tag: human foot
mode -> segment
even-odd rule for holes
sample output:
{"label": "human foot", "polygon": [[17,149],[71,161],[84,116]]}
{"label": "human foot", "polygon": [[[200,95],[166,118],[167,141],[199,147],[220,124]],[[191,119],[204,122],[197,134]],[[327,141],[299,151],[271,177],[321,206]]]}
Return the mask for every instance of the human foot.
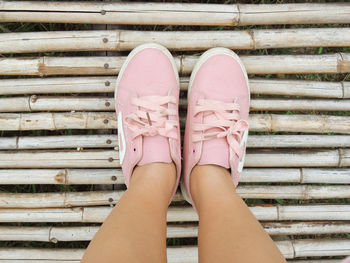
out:
{"label": "human foot", "polygon": [[236,54],[231,50],[224,48],[213,48],[203,54],[195,66],[191,76],[188,91],[188,108],[184,144],[184,171],[181,183],[181,190],[186,200],[191,203],[196,211],[190,191],[190,177],[192,169],[197,165],[217,165],[231,170],[231,176],[235,186],[237,186],[244,162],[246,144],[248,133],[248,121],[250,97],[248,79],[246,71],[242,63]]}
{"label": "human foot", "polygon": [[136,47],[129,55],[123,65],[118,76],[115,92],[116,107],[116,111],[118,119],[118,136],[120,161],[125,179],[125,182],[128,188],[130,182],[130,178],[135,167],[157,162],[162,163],[175,163],[177,171],[177,179],[169,203],[170,204],[176,192],[179,181],[181,169],[181,155],[179,121],[178,112],[179,90],[179,80],[177,68],[174,60],[169,51],[165,48],[157,44],[151,44],[146,44]]}

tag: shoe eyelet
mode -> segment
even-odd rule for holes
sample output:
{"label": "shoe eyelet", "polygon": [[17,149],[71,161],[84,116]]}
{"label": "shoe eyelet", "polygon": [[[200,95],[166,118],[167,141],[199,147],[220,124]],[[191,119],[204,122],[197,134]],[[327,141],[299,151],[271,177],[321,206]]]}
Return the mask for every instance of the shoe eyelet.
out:
{"label": "shoe eyelet", "polygon": [[133,148],[133,151],[136,152],[136,148]]}
{"label": "shoe eyelet", "polygon": [[193,151],[194,154],[196,152],[194,148]]}

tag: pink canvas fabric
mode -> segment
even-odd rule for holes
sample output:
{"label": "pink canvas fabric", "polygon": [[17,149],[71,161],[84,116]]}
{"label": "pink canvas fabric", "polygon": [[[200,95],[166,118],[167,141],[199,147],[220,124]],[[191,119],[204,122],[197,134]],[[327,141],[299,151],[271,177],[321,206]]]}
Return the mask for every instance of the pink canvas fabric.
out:
{"label": "pink canvas fabric", "polygon": [[116,110],[118,121],[118,130],[119,152],[120,161],[125,179],[125,183],[129,188],[130,178],[136,165],[140,166],[155,162],[169,163],[174,162],[177,170],[177,180],[169,204],[170,204],[176,192],[179,183],[181,170],[181,146],[178,111],[179,91],[179,78],[177,68],[174,60],[169,51],[165,48],[159,45],[153,44],[144,44],[135,48],[129,55],[124,63],[118,76],[115,92]]}
{"label": "pink canvas fabric", "polygon": [[250,97],[247,74],[243,65],[238,57],[233,51],[223,48],[214,48],[206,52],[202,55],[194,68],[190,80],[188,95],[188,102],[186,126],[184,142],[184,160],[183,177],[181,183],[182,192],[186,200],[191,203],[196,211],[190,192],[190,174],[195,165],[215,164],[230,169],[233,182],[237,186],[244,161],[246,145],[246,141],[248,134],[248,121]]}

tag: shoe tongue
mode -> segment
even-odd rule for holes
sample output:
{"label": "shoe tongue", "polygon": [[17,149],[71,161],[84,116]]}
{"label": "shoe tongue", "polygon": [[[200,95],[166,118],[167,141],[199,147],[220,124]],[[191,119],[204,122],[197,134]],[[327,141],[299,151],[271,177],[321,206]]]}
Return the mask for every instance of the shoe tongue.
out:
{"label": "shoe tongue", "polygon": [[169,139],[163,136],[159,135],[154,135],[156,136],[143,136],[142,156],[141,159],[137,165],[140,166],[155,162],[167,163],[171,163],[172,159],[170,154],[170,150]]}
{"label": "shoe tongue", "polygon": [[[229,161],[229,148],[226,137],[221,138],[214,138],[207,140],[202,141],[202,146],[201,155],[200,159],[198,163],[200,165],[212,164],[224,167],[224,168],[228,169],[230,168]],[[214,113],[203,117],[203,123],[210,123],[213,121],[218,120]],[[221,133],[222,129],[216,128],[212,128],[208,130],[207,129],[207,133],[215,132],[217,131]]]}
{"label": "shoe tongue", "polygon": [[[142,139],[143,143],[142,148],[142,156],[140,160],[137,165],[140,166],[155,162],[170,163],[172,162],[170,151],[169,138],[159,135],[153,136],[143,136]],[[143,96],[152,96],[156,95],[161,96],[167,96],[169,92],[164,92],[164,84],[156,82],[158,83],[148,83],[148,88],[143,89]]]}

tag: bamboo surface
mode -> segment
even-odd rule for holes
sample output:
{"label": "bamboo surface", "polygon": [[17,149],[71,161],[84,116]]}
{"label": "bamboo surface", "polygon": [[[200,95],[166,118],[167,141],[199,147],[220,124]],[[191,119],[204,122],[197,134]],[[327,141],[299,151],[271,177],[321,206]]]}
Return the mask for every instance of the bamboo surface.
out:
{"label": "bamboo surface", "polygon": [[232,49],[257,49],[280,48],[315,47],[337,47],[350,46],[350,28],[301,28],[297,29],[282,29],[233,31],[171,31],[167,32],[147,31],[109,30],[71,31],[63,31],[16,33],[4,33],[0,35],[0,53],[20,53],[60,51],[64,52],[71,51],[128,51],[143,43],[156,42],[166,47],[171,50],[179,51],[188,50],[205,50],[215,47],[224,47]]}
{"label": "bamboo surface", "polygon": [[0,113],[0,125],[3,130],[48,130],[71,129],[116,129],[117,125],[115,113],[109,112],[77,112],[55,113],[32,113],[28,114],[22,113]]}
{"label": "bamboo surface", "polygon": [[326,147],[331,147],[329,148],[338,147],[349,147],[350,143],[350,136],[346,135],[292,135],[249,135],[248,137],[247,148],[289,148]]}
{"label": "bamboo surface", "polygon": [[319,168],[287,168],[282,169],[278,168],[244,168],[240,180],[242,182],[291,182],[303,184],[310,183],[340,184],[349,184],[350,178],[350,174],[348,169]]}
{"label": "bamboo surface", "polygon": [[[120,169],[95,169],[91,168],[89,169],[0,169],[0,180],[2,184],[64,184],[68,185],[81,184],[124,184],[124,178]],[[317,183],[330,184],[350,184],[350,168],[244,168],[239,182],[278,183],[296,183],[305,184],[309,183],[313,184]]]}
{"label": "bamboo surface", "polygon": [[[321,99],[316,100],[314,99],[289,99],[267,98],[259,98],[255,99],[251,99],[250,104],[250,110],[253,111],[317,111],[350,111],[350,100],[343,100],[331,99],[333,100]],[[10,98],[7,106],[4,102],[3,111],[5,112],[9,110],[16,111],[16,108],[11,109]],[[180,107],[187,108],[188,103],[187,99],[180,99]],[[82,110],[84,110],[83,101],[81,105]],[[54,99],[47,99],[54,102]],[[102,105],[100,110],[104,110],[103,109]],[[81,103],[77,103],[78,106]],[[18,107],[22,106],[20,104]],[[45,108],[42,109],[45,110]]]}
{"label": "bamboo surface", "polygon": [[[11,136],[0,137],[0,181],[2,185],[30,184],[75,185],[106,185],[110,190],[22,193],[0,192],[0,223],[16,223],[16,226],[0,225],[0,241],[78,242],[91,240],[100,227],[89,223],[102,223],[125,192],[124,179],[120,166],[116,131],[117,127],[114,98],[109,94],[114,92],[117,76],[126,57],[119,54],[97,57],[98,53],[93,56],[40,57],[10,56],[0,58],[0,75],[5,76],[0,84],[0,114],[0,129]],[[350,73],[350,53],[312,55],[250,55],[240,56],[249,74],[255,75],[249,81],[252,94],[274,95],[274,99],[266,96],[251,99],[251,111],[302,111],[297,114],[250,114],[250,132],[245,165],[237,191],[243,199],[277,199],[279,204],[250,205],[249,208],[270,235],[279,236],[276,243],[288,262],[301,263],[341,263],[328,257],[350,255],[350,240],[336,238],[350,232],[350,206],[342,201],[350,198],[350,136],[340,134],[350,134],[350,116],[334,111],[350,112],[350,81],[337,75],[338,82],[292,80],[282,74]],[[152,3],[8,1],[0,1],[0,22],[17,22],[107,24],[206,25],[311,24],[334,23],[328,27],[236,30],[186,31],[137,31],[113,29],[106,26],[108,30],[7,33],[0,34],[0,53],[4,54],[61,51],[128,51],[144,42],[157,42],[174,51],[200,51],[219,46],[235,49],[255,49],[317,47],[350,47],[350,29],[343,25],[350,22],[350,4],[346,3],[264,5]],[[12,248],[0,247],[0,263],[32,262],[79,263],[85,249],[62,249]],[[190,205],[183,205],[183,195],[177,192],[167,214],[167,238],[194,238],[198,236],[198,216]],[[180,87],[183,95],[188,90],[189,75],[200,56],[186,54],[174,57],[180,74]],[[169,263],[197,263],[197,246],[168,247]],[[66,129],[96,129],[99,135],[41,136],[21,136],[32,133],[20,131],[43,130],[59,131]],[[287,235],[326,235],[324,239],[308,239],[297,237],[286,240]],[[279,79],[255,78],[260,74],[277,74]],[[285,199],[302,200],[296,205],[286,205]],[[47,223],[44,225],[22,226],[17,223]],[[53,76],[48,78],[22,78],[25,76]],[[256,135],[271,132],[289,133],[274,135]],[[186,99],[180,99],[180,107],[186,107]],[[180,120],[183,127],[185,118],[181,109]],[[62,227],[56,223],[78,223]],[[327,111],[326,116],[313,111]],[[89,96],[78,96],[82,92]]]}
{"label": "bamboo surface", "polygon": [[[21,112],[44,111],[115,111],[115,101],[114,97],[106,97],[96,96],[92,97],[80,96],[43,96],[31,95],[33,96],[21,97],[0,98],[0,112]],[[311,99],[275,99],[264,98],[262,99],[252,99],[250,105],[250,110],[254,111],[258,110],[279,111],[289,110],[304,111],[308,111],[312,110],[319,111],[350,111],[350,100],[324,99],[313,100]],[[180,99],[180,107],[187,108],[187,99]]]}
{"label": "bamboo surface", "polygon": [[[230,26],[276,24],[305,24],[350,23],[350,6],[345,3],[311,3],[289,4],[263,4],[259,5],[241,4],[219,5],[219,4],[155,3],[106,3],[84,2],[84,4],[71,2],[9,1],[0,1],[0,9],[5,10],[0,13],[0,22],[30,22],[63,23],[123,24],[178,25],[221,25]],[[65,13],[64,17],[61,12]]]}
{"label": "bamboo surface", "polygon": [[[118,74],[126,57],[96,57],[91,56],[87,57],[34,57],[0,58],[0,75],[36,75],[40,76],[57,75],[113,75]],[[249,74],[273,74],[316,73],[350,73],[350,55],[343,53],[334,53],[336,54],[313,55],[269,55],[239,56]],[[180,74],[187,75],[191,73],[194,66],[198,59],[198,56],[175,56],[175,60]]]}
{"label": "bamboo surface", "polygon": [[[310,256],[346,256],[350,251],[350,241],[345,239],[295,239],[297,240],[275,241],[277,246],[285,258],[289,259]],[[84,249],[65,249],[21,248],[0,248],[0,259],[4,259],[9,260],[13,259],[18,260],[18,259],[45,260],[80,260],[84,253]],[[197,247],[191,246],[185,246],[181,247],[167,247],[167,253],[169,262],[198,262],[197,254],[198,256]]]}
{"label": "bamboo surface", "polygon": [[[34,95],[26,97],[22,97],[0,98],[0,112],[15,112],[38,111],[115,111],[115,99],[111,97],[90,97],[62,96],[59,97],[55,96],[41,96]],[[346,107],[346,103],[342,106]]]}
{"label": "bamboo surface", "polygon": [[[100,169],[0,169],[0,180],[2,184],[64,184],[68,185],[81,184],[124,184],[124,178],[121,169],[104,169],[98,168]],[[339,179],[341,180],[347,180],[346,179]],[[340,177],[342,177],[340,173]]]}
{"label": "bamboo surface", "polygon": [[[113,207],[105,206],[97,207],[84,207],[62,208],[1,208],[0,219],[2,223],[11,222],[73,222],[96,223],[102,223],[113,209]],[[324,220],[339,221],[348,220],[350,216],[350,205],[326,204],[315,204],[313,205],[282,205],[254,206],[250,207],[251,211],[258,220],[263,221],[287,221],[294,220],[307,221]],[[198,216],[191,206],[172,206],[168,209],[167,218],[167,222],[198,222]]]}
{"label": "bamboo surface", "polygon": [[[39,130],[82,129],[117,129],[116,113],[112,112],[69,112],[59,113],[55,112],[47,113],[0,113],[0,126],[4,130]],[[273,132],[277,131],[290,132],[319,133],[330,133],[328,132],[350,134],[350,117],[346,116],[316,115],[289,115],[267,114],[250,114],[249,119],[250,127],[250,131],[257,132]],[[180,123],[184,124],[185,120],[180,114]]]}
{"label": "bamboo surface", "polygon": [[[35,78],[11,79],[3,79],[0,83],[0,95],[13,94],[29,94],[52,93],[83,93],[114,92],[115,88],[116,82],[117,77],[110,77],[106,76],[100,77],[65,77]],[[340,94],[341,89],[341,84],[336,87],[335,86],[329,87],[336,93]],[[331,94],[334,92],[328,92]]]}
{"label": "bamboo surface", "polygon": [[[56,242],[90,241],[100,228],[99,226],[88,226],[66,227],[54,226],[46,227],[0,226],[0,241],[36,241],[58,243]],[[350,230],[350,224],[346,222],[334,222],[325,221],[321,222],[303,222],[299,223],[281,222],[263,222],[262,225],[269,235],[275,236],[286,235],[297,235],[336,234],[348,233]],[[194,238],[198,236],[198,229],[197,224],[187,223],[188,224],[176,225],[171,224],[167,226],[167,238]]]}
{"label": "bamboo surface", "polygon": [[[68,77],[32,78],[10,79],[3,79],[0,83],[0,95],[30,94],[55,93],[93,93],[114,92],[116,83],[116,77],[111,76],[93,77]],[[294,96],[304,96],[324,98],[350,98],[350,82],[326,82],[316,81],[294,80],[272,79],[266,79],[250,78],[249,82],[251,94],[268,94]],[[181,90],[186,91],[188,87],[189,77],[180,77],[180,86]]]}
{"label": "bamboo surface", "polygon": [[[0,193],[0,208],[51,208],[91,206],[115,204],[118,202],[125,191],[121,190],[116,191],[97,191],[75,192],[43,193]],[[237,188],[237,192],[242,198],[249,199],[293,199],[306,200],[319,199],[350,198],[350,186],[345,185],[329,186],[300,185],[292,186],[239,185]],[[183,196],[178,192],[174,197],[173,203],[174,202],[184,201]]]}
{"label": "bamboo surface", "polygon": [[250,110],[254,110],[281,111],[286,111],[290,110],[299,111],[350,111],[350,100],[340,100],[332,99],[334,100],[319,99],[315,100],[307,99],[252,99],[250,106]]}
{"label": "bamboo surface", "polygon": [[290,96],[305,96],[325,98],[350,98],[350,82],[330,82],[314,81],[294,80],[272,79],[249,79],[250,91],[253,94],[270,94]]}
{"label": "bamboo surface", "polygon": [[[342,259],[332,259],[330,260],[287,260],[288,263],[342,263]],[[170,263],[196,263],[199,262],[195,259],[189,259],[187,258],[183,260],[181,258],[179,259],[175,258],[171,258],[167,260]],[[67,260],[54,259],[50,259],[52,260],[44,260],[46,261],[41,260],[40,262],[45,263],[79,263],[82,261],[78,260],[71,260],[65,261]],[[5,259],[5,260],[0,259],[0,263],[24,263],[22,262],[29,263],[37,263],[37,260],[24,259],[18,260],[11,260],[9,261]]]}
{"label": "bamboo surface", "polygon": [[320,167],[328,165],[329,166],[335,166],[342,167],[350,165],[349,158],[350,151],[347,149],[341,149],[337,150],[317,150],[311,151],[289,150],[280,151],[270,150],[266,150],[250,152],[246,155],[245,166],[248,167],[313,167],[318,166]]}
{"label": "bamboo surface", "polygon": [[[55,136],[42,136],[38,137],[32,136],[26,136],[4,137],[0,138],[0,150],[16,150],[51,149],[74,148],[78,150],[89,148],[113,148],[118,151],[118,140],[116,134],[107,134],[103,135],[77,135]],[[337,147],[350,147],[350,135],[249,135],[247,143],[247,148],[293,148],[328,147],[332,148]]]}
{"label": "bamboo surface", "polygon": [[349,127],[350,121],[347,117],[336,116],[326,115],[288,115],[266,114],[250,114],[249,122],[251,131],[255,131],[262,132],[266,131],[273,132],[279,131],[292,132],[317,133],[326,133],[330,132],[339,133],[349,133],[350,131]]}
{"label": "bamboo surface", "polygon": [[[112,150],[86,150],[82,151],[62,150],[49,150],[29,151],[0,151],[0,168],[120,168],[118,151]],[[247,153],[244,165],[247,167],[343,167],[350,166],[350,149],[344,148],[331,150],[265,150],[250,152]]]}
{"label": "bamboo surface", "polygon": [[0,152],[0,167],[3,168],[84,168],[88,167],[95,168],[118,168],[120,167],[118,151],[112,150],[69,151],[68,150],[58,151],[53,150],[51,151],[17,151],[12,152],[4,151]]}
{"label": "bamboo surface", "polygon": [[[4,137],[0,138],[0,149],[17,149],[15,150],[24,149],[49,149],[72,148],[76,148],[80,149],[87,148],[113,148],[118,150],[118,140],[116,134],[103,134],[99,135],[78,135],[56,136],[42,136],[38,137],[30,136],[26,136]],[[343,136],[337,136],[332,139],[332,137],[329,138],[330,142],[336,141],[340,142],[337,146],[346,146],[349,139],[350,141],[350,135],[347,140],[347,135]],[[325,143],[327,143],[328,137],[325,137]],[[322,137],[319,138],[320,143],[322,143]]]}

